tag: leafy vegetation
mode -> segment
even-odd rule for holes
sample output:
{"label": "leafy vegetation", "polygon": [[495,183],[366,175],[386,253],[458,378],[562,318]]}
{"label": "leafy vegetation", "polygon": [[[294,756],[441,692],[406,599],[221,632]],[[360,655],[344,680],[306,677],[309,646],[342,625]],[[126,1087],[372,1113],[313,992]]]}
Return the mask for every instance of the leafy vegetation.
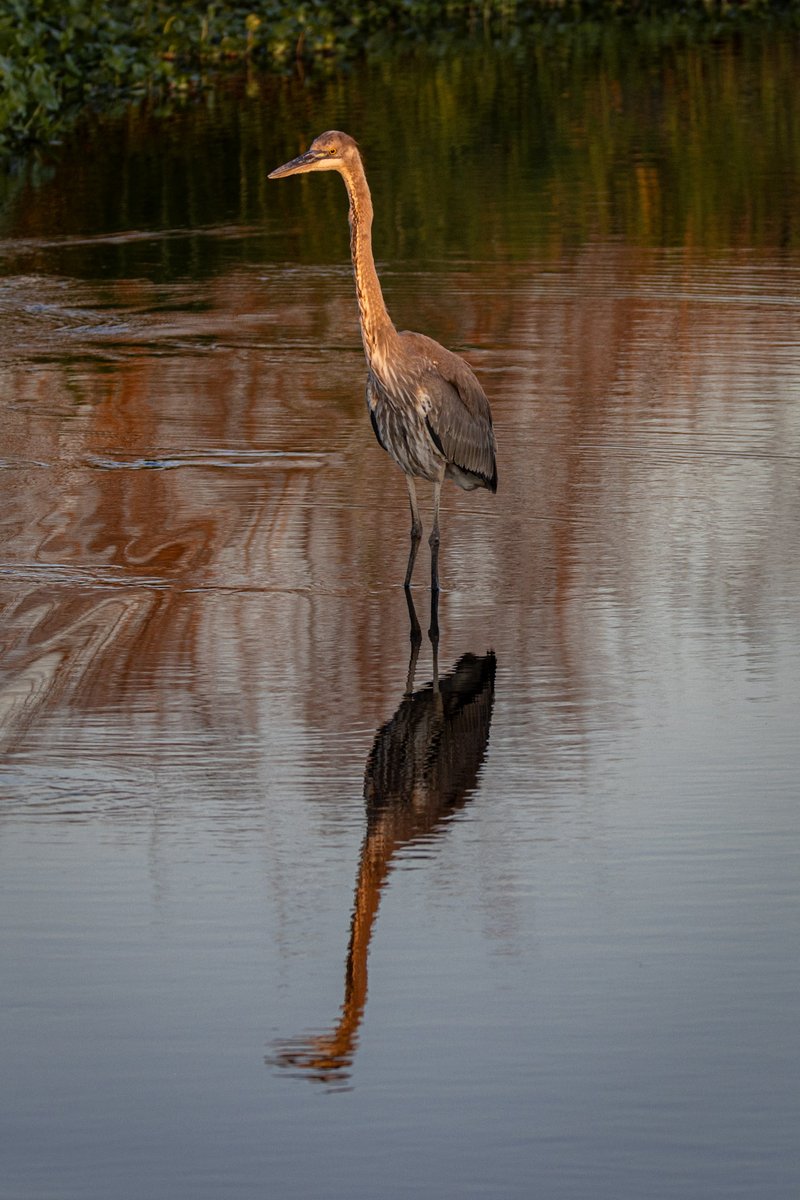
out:
{"label": "leafy vegetation", "polygon": [[533,36],[559,37],[567,30],[591,30],[608,21],[648,28],[655,37],[719,35],[749,22],[786,21],[800,25],[799,0],[684,0],[678,5],[656,0],[507,0],[374,0],[355,6],[347,0],[232,0],[222,3],[199,0],[5,0],[0,15],[0,150],[12,150],[54,137],[81,107],[147,91],[187,91],[209,86],[214,71],[244,67],[283,71],[336,64],[365,52],[379,54],[416,40],[454,39],[469,34],[512,45]]}

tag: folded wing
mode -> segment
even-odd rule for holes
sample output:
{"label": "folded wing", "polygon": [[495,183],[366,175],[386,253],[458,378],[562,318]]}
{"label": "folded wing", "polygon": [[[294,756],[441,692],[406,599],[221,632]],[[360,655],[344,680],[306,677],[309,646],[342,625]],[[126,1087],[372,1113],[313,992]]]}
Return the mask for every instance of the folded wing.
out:
{"label": "folded wing", "polygon": [[484,391],[473,372],[463,360],[422,335],[406,335],[416,337],[425,353],[425,364],[420,374],[418,388],[426,409],[426,420],[430,435],[448,463],[448,473],[464,488],[483,486],[495,493],[497,485],[496,450],[490,407]]}

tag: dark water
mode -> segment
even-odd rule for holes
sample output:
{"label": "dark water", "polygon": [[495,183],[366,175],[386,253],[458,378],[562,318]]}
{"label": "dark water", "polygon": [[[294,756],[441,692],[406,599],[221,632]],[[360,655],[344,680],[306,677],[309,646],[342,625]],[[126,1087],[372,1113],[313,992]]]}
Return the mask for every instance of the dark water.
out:
{"label": "dark water", "polygon": [[[772,1197],[797,1194],[800,700],[800,267],[798,46],[769,41],[658,53],[625,48],[396,64],[328,81],[235,89],[174,113],[130,112],[90,123],[46,162],[6,182],[0,227],[2,728],[2,1199],[255,1196]],[[422,564],[415,593],[422,645],[410,679],[411,625],[402,587],[409,527],[403,479],[374,443],[366,413],[341,181],[328,177],[266,184],[266,172],[332,125],[362,140],[373,185],[379,267],[397,324],[427,331],[468,357],[491,396],[499,447],[499,494],[444,495],[437,672]]]}

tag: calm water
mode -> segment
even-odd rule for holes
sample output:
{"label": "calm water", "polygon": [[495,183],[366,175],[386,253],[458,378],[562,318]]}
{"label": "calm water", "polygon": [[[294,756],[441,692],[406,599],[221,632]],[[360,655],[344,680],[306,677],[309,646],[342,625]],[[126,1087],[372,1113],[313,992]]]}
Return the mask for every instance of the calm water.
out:
{"label": "calm water", "polygon": [[[275,1197],[794,1197],[798,1188],[800,541],[800,258],[797,46],[769,43],[663,55],[499,56],[380,68],[321,84],[278,84],[161,115],[134,111],[88,125],[45,163],[6,181],[0,228],[1,575],[2,1200]],[[332,177],[265,183],[266,172],[332,125],[362,139],[373,186],[379,266],[397,324],[430,332],[470,359],[492,400],[499,446],[499,494],[444,495],[437,673],[422,561],[414,597],[423,640],[410,678],[411,622],[401,585],[409,537],[404,484],[368,428],[341,180]]]}

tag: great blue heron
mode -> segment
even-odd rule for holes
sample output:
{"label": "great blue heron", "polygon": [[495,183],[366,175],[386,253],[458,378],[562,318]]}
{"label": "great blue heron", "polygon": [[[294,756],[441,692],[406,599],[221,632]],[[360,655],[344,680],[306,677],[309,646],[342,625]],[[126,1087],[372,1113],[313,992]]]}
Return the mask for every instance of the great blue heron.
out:
{"label": "great blue heron", "polygon": [[351,250],[363,343],[368,366],[366,398],[376,439],[405,473],[412,515],[411,544],[404,586],[409,589],[422,528],[414,479],[421,478],[434,484],[434,511],[431,535],[431,590],[438,592],[439,505],[442,481],[448,477],[465,490],[483,487],[497,491],[496,449],[489,402],[474,373],[462,359],[422,333],[398,332],[387,312],[373,258],[371,235],[373,211],[370,193],[357,143],[347,134],[333,130],[319,135],[305,153],[270,172],[269,179],[314,171],[338,170],[348,191]]}

